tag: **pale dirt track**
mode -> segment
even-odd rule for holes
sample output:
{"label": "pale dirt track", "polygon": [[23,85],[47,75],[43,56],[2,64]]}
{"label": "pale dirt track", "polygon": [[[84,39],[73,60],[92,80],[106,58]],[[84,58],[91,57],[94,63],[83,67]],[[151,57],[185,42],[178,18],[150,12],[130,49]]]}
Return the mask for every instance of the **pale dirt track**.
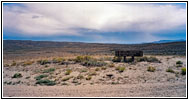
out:
{"label": "pale dirt track", "polygon": [[155,83],[135,84],[128,84],[108,85],[89,85],[69,86],[17,86],[9,85],[11,86],[5,85],[3,88],[3,96],[6,97],[186,97],[186,85],[187,84],[178,82],[176,83],[167,82],[165,83]]}

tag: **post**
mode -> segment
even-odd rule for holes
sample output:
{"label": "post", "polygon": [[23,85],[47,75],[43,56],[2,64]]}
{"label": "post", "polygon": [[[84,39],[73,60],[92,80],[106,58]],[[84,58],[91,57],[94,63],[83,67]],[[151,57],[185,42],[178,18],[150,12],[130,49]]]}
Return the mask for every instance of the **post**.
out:
{"label": "post", "polygon": [[132,56],[132,61],[134,61],[134,56]]}
{"label": "post", "polygon": [[124,62],[126,62],[126,56],[124,56]]}

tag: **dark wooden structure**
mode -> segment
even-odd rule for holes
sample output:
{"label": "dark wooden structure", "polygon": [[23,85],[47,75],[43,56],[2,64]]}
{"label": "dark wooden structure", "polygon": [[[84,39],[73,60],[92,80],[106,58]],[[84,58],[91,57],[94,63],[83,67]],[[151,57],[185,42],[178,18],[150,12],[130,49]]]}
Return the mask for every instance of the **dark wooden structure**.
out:
{"label": "dark wooden structure", "polygon": [[126,56],[131,56],[132,57],[132,61],[134,61],[134,56],[138,56],[139,57],[143,56],[143,51],[136,50],[132,50],[124,51],[117,50],[116,52],[115,50],[115,56],[120,57],[124,57],[124,62],[126,62]]}

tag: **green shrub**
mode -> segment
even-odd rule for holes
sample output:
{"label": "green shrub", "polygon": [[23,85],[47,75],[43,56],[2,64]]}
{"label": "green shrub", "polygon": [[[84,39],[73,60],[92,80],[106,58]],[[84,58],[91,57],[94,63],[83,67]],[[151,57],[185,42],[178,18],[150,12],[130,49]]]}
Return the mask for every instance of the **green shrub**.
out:
{"label": "green shrub", "polygon": [[49,73],[55,71],[55,68],[48,68],[50,69],[46,69],[42,72],[45,73]]}
{"label": "green shrub", "polygon": [[183,62],[179,61],[177,61],[176,64],[183,64]]}
{"label": "green shrub", "polygon": [[38,63],[42,65],[48,64],[52,63],[46,59],[45,60],[41,60],[37,61]]}
{"label": "green shrub", "polygon": [[34,78],[37,80],[41,80],[43,78],[48,77],[48,75],[42,75],[44,74],[37,76]]}
{"label": "green shrub", "polygon": [[173,69],[169,68],[166,70],[166,72],[175,73],[175,71]]}
{"label": "green shrub", "polygon": [[155,70],[155,67],[149,66],[147,70],[147,71],[151,72],[155,72],[156,68]]}
{"label": "green shrub", "polygon": [[182,67],[182,64],[176,64],[176,67]]}
{"label": "green shrub", "polygon": [[78,56],[75,58],[75,62],[80,63],[84,66],[99,66],[100,67],[105,65],[108,64],[102,61],[97,61],[97,59],[95,59],[89,56]]}
{"label": "green shrub", "polygon": [[16,73],[11,77],[14,78],[19,78],[23,77],[21,73]]}
{"label": "green shrub", "polygon": [[87,61],[82,62],[82,65],[85,66],[98,66],[99,67],[104,66],[108,63],[106,63],[102,61],[91,60],[87,60]]}
{"label": "green shrub", "polygon": [[53,81],[46,79],[44,80],[37,80],[36,84],[44,85],[51,86],[55,85],[57,84]]}
{"label": "green shrub", "polygon": [[120,73],[124,71],[125,69],[125,67],[118,66],[117,68],[116,66],[116,71],[117,69],[119,73],[120,71]]}
{"label": "green shrub", "polygon": [[16,66],[17,64],[14,60],[11,65],[12,66]]}
{"label": "green shrub", "polygon": [[71,75],[69,74],[73,71],[71,69],[67,69],[65,73],[65,75]]}
{"label": "green shrub", "polygon": [[87,69],[85,68],[80,71],[82,72],[87,72]]}
{"label": "green shrub", "polygon": [[140,62],[144,61],[149,62],[155,62],[160,63],[160,61],[155,57],[148,57],[144,56],[144,57],[137,58],[137,61]]}
{"label": "green shrub", "polygon": [[129,63],[135,61],[131,58],[129,58],[125,61]]}
{"label": "green shrub", "polygon": [[65,61],[65,59],[60,57],[58,58],[53,58],[53,63],[61,63]]}
{"label": "green shrub", "polygon": [[111,60],[114,62],[121,62],[122,58],[120,57],[113,56],[115,57]]}
{"label": "green shrub", "polygon": [[92,76],[88,76],[87,75],[86,80],[91,80],[92,78]]}
{"label": "green shrub", "polygon": [[140,57],[136,59],[137,61],[138,62],[147,61],[147,57],[145,55],[144,57]]}
{"label": "green shrub", "polygon": [[182,67],[184,68],[181,68],[181,73],[182,75],[186,75],[186,67]]}

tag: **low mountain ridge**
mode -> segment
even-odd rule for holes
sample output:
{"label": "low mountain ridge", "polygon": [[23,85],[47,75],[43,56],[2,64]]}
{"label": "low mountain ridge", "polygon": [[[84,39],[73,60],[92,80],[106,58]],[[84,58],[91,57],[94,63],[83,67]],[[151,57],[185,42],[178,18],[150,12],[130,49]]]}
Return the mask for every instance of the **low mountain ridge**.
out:
{"label": "low mountain ridge", "polygon": [[21,40],[3,40],[3,50],[5,54],[8,53],[20,52],[39,51],[46,51],[48,52],[49,50],[55,52],[67,52],[71,53],[88,54],[102,54],[100,53],[110,54],[115,50],[140,50],[144,51],[145,54],[149,54],[168,55],[186,55],[186,42],[177,42],[159,43],[154,43],[136,44],[109,44],[95,43],[91,43],[73,42],[61,42],[43,41],[39,41]]}

